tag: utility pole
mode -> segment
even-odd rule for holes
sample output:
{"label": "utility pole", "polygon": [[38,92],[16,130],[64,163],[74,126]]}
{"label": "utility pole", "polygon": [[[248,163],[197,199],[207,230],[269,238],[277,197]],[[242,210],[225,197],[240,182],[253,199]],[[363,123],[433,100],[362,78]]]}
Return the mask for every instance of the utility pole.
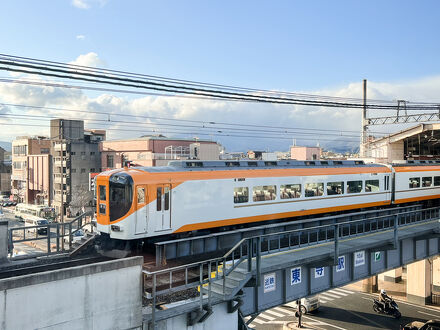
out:
{"label": "utility pole", "polygon": [[367,81],[365,78],[363,81],[363,108],[362,123],[361,142],[360,147],[361,153],[361,157],[367,157],[368,155],[367,151],[368,149],[368,142],[367,129],[368,125],[367,116]]}

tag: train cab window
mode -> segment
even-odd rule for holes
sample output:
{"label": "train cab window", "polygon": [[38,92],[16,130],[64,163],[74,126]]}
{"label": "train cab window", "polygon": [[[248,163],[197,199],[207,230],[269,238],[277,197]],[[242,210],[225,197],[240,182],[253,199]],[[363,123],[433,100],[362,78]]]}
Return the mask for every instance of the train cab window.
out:
{"label": "train cab window", "polygon": [[422,187],[428,187],[432,186],[432,177],[422,177]]}
{"label": "train cab window", "polygon": [[344,182],[328,182],[327,185],[327,195],[332,195],[343,194],[344,188]]}
{"label": "train cab window", "polygon": [[276,186],[272,185],[268,185],[270,186],[257,186],[253,187],[253,201],[255,202],[260,201],[275,200],[276,198]]}
{"label": "train cab window", "polygon": [[249,201],[249,188],[247,187],[237,187],[235,188],[234,189],[234,203],[245,203]]}
{"label": "train cab window", "polygon": [[99,197],[101,201],[106,201],[106,186],[102,185],[100,185],[99,188]]}
{"label": "train cab window", "polygon": [[420,186],[420,178],[410,178],[409,181],[409,188],[419,188]]}
{"label": "train cab window", "polygon": [[157,211],[161,211],[162,207],[161,201],[162,191],[162,187],[157,187],[157,196],[156,201],[157,207]]}
{"label": "train cab window", "polygon": [[380,180],[366,180],[365,185],[365,192],[378,192],[380,190],[379,181]]}
{"label": "train cab window", "polygon": [[301,184],[292,184],[290,185],[281,185],[280,188],[280,195],[281,199],[287,199],[300,198],[301,196]]}
{"label": "train cab window", "polygon": [[434,176],[434,186],[440,186],[440,176]]}
{"label": "train cab window", "polygon": [[122,217],[128,213],[131,207],[134,200],[134,192],[133,181],[132,177],[128,174],[124,173],[116,173],[110,176],[109,183],[109,201],[110,203],[108,213],[111,221],[119,220]]}
{"label": "train cab window", "polygon": [[307,183],[305,186],[305,197],[307,197],[322,196],[324,193],[324,183]]}
{"label": "train cab window", "polygon": [[359,193],[362,191],[362,187],[363,183],[362,181],[347,181],[347,193]]}
{"label": "train cab window", "polygon": [[137,190],[137,204],[144,204],[145,202],[145,188],[141,187],[138,187]]}

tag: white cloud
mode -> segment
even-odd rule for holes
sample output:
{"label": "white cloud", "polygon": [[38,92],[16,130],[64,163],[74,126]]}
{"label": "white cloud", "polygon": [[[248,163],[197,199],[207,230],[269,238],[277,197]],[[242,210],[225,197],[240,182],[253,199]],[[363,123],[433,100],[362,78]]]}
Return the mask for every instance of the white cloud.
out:
{"label": "white cloud", "polygon": [[86,37],[83,35],[77,35],[76,38],[78,40],[84,40]]}
{"label": "white cloud", "polygon": [[92,5],[96,4],[101,7],[105,6],[108,0],[72,0],[72,2],[71,2],[74,7],[81,9],[89,9],[93,6]]}
{"label": "white cloud", "polygon": [[[258,139],[276,134],[259,131],[227,131],[231,135],[241,135],[241,137],[211,136],[215,140],[225,145],[229,151],[253,149],[266,150],[287,150],[295,137],[298,144],[314,145],[318,142],[327,146],[346,144],[344,136],[323,136],[323,129],[339,130],[340,132],[353,131],[359,132],[361,124],[361,110],[318,107],[308,107],[297,105],[280,105],[256,103],[244,103],[190,98],[145,96],[141,97],[124,97],[108,94],[103,94],[92,97],[80,90],[18,84],[0,83],[0,103],[22,104],[102,112],[108,115],[76,113],[56,110],[38,109],[28,110],[21,108],[7,107],[8,113],[40,115],[86,120],[86,128],[102,128],[119,129],[108,131],[108,139],[133,138],[145,134],[152,134],[151,129],[139,124],[154,123],[155,132],[173,136],[175,131],[184,127],[165,127],[157,124],[157,119],[139,117],[146,116],[185,120],[199,120],[207,122],[261,125],[285,127],[314,128],[319,129],[310,135],[290,134],[282,135],[287,139]],[[402,99],[418,101],[440,101],[438,93],[440,86],[440,76],[411,81],[394,83],[382,82],[368,82],[368,98],[384,100]],[[335,88],[316,91],[302,91],[304,93],[358,98],[362,98],[362,81]],[[11,140],[18,134],[42,134],[43,128],[4,126],[0,132],[0,140]],[[82,65],[95,66],[102,63],[97,54],[89,53],[78,57],[73,63]],[[203,139],[210,139],[210,135],[198,135],[196,127],[187,129],[192,133],[182,135],[189,138],[197,135]],[[230,126],[223,124],[216,124],[216,130],[225,133]],[[384,126],[385,131],[394,131],[401,128],[394,126]],[[36,123],[47,126],[48,133],[49,120],[43,120]],[[197,124],[180,121],[172,124],[193,125]],[[133,124],[116,123],[122,120],[136,122]],[[138,117],[119,116],[115,114],[133,115]],[[284,129],[271,129],[275,132],[282,132]],[[12,121],[23,122],[18,117]],[[335,142],[325,141],[333,138]],[[93,119],[101,121],[93,123]],[[353,146],[358,143],[354,139]],[[0,112],[6,111],[0,107]],[[376,127],[371,128],[376,132]],[[343,133],[333,132],[340,135]]]}
{"label": "white cloud", "polygon": [[90,52],[86,54],[80,55],[73,61],[69,62],[69,64],[92,67],[105,66],[105,62],[99,58],[97,54],[93,52]]}

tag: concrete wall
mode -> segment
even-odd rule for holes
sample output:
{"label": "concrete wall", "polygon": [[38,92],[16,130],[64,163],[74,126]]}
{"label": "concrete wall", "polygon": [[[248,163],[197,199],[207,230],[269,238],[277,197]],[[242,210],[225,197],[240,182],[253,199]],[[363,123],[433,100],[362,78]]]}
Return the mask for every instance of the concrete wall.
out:
{"label": "concrete wall", "polygon": [[0,280],[0,329],[127,329],[138,328],[142,326],[142,288],[141,269],[143,260],[141,256],[119,260],[23,276]]}
{"label": "concrete wall", "polygon": [[[183,329],[191,330],[228,330],[237,329],[238,321],[238,312],[230,313],[227,312],[227,303],[223,303],[216,305],[212,306],[213,310],[213,314],[207,319],[201,323],[197,323],[192,326],[187,326],[187,314],[178,315],[172,318],[157,322],[157,330],[185,330]],[[147,329],[147,325],[145,323],[144,328]]]}
{"label": "concrete wall", "polygon": [[43,204],[45,200],[50,200],[51,182],[51,155],[27,155],[28,169],[28,177],[27,186],[26,203],[33,204]]}

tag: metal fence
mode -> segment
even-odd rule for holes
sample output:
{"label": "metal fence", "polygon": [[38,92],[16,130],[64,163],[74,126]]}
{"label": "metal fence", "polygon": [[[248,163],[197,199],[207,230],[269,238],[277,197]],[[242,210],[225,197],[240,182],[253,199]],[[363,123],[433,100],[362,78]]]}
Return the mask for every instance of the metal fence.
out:
{"label": "metal fence", "polygon": [[24,255],[13,257],[11,256],[12,259],[31,257],[35,257],[37,255],[47,255],[63,253],[70,251],[72,248],[73,237],[76,232],[87,225],[90,225],[90,231],[93,232],[94,228],[91,222],[93,216],[93,212],[89,211],[73,219],[72,221],[63,223],[50,223],[43,225],[8,228],[8,245],[12,250],[17,243],[24,243],[36,247],[38,242],[44,241],[44,244],[38,244],[38,251],[36,251],[30,255]]}
{"label": "metal fence", "polygon": [[211,304],[212,297],[211,288],[213,280],[221,284],[224,298],[227,294],[227,276],[236,269],[239,265],[247,263],[246,268],[249,273],[255,269],[256,283],[260,283],[261,269],[261,256],[302,247],[330,242],[334,242],[335,261],[339,255],[339,241],[343,239],[383,231],[394,231],[394,242],[397,246],[398,228],[410,225],[418,222],[429,221],[440,217],[440,207],[410,211],[397,214],[380,216],[373,219],[367,219],[355,220],[339,223],[275,233],[266,234],[242,239],[222,257],[212,259],[181,266],[151,272],[144,270],[144,288],[147,298],[151,299],[152,311],[152,324],[155,320],[157,296],[193,288],[199,287],[199,299],[201,309],[205,303]]}

